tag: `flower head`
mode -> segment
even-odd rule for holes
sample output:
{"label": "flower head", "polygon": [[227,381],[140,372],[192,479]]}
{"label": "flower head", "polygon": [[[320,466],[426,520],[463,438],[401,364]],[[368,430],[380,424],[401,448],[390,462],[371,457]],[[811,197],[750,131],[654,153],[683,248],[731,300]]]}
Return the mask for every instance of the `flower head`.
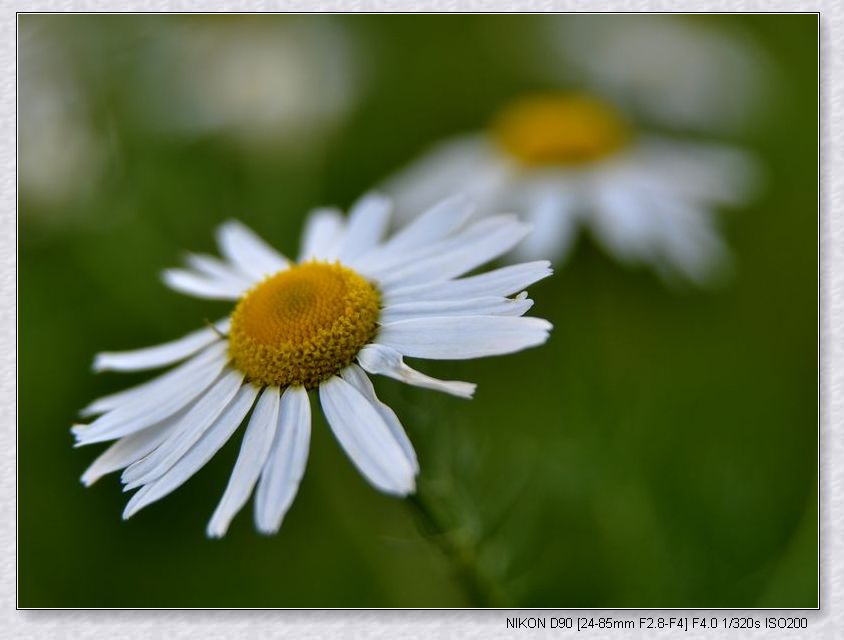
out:
{"label": "flower head", "polygon": [[336,210],[317,210],[309,216],[299,261],[291,263],[240,223],[231,221],[219,228],[218,241],[225,260],[193,254],[188,257],[189,268],[167,270],[163,278],[170,287],[193,296],[237,301],[231,316],[175,341],[138,351],[98,354],[95,370],[135,371],[183,363],[141,386],[101,398],[84,409],[85,415],[99,415],[92,423],[72,428],[79,445],[116,440],[83,474],[85,485],[119,468],[127,489],[138,489],[123,512],[126,518],[179,487],[221,448],[251,412],[239,455],[224,495],[208,526],[209,536],[221,537],[256,486],[255,525],[265,534],[277,531],[294,498],[305,468],[310,436],[309,390],[318,390],[321,406],[336,438],[365,478],[380,491],[401,496],[414,492],[418,466],[414,450],[396,414],[377,397],[367,374],[381,374],[413,385],[471,398],[474,384],[434,379],[406,365],[403,358],[464,359],[511,353],[546,342],[551,325],[543,319],[523,317],[533,304],[521,290],[551,273],[546,261],[511,266],[468,277],[459,277],[509,250],[527,234],[528,226],[507,215],[466,224],[471,210],[461,197],[439,203],[389,240],[381,241],[389,220],[390,202],[373,194],[356,203],[347,221]]}
{"label": "flower head", "polygon": [[627,144],[630,136],[630,130],[620,113],[607,103],[587,94],[554,93],[546,95],[528,96],[509,105],[497,116],[492,128],[492,134],[501,148],[522,164],[528,166],[573,166],[590,163],[617,152]]}
{"label": "flower head", "polygon": [[444,194],[463,193],[479,203],[479,211],[514,210],[534,225],[534,231],[514,252],[515,260],[549,257],[561,262],[568,254],[580,226],[590,231],[604,248],[624,262],[648,265],[667,278],[705,283],[724,265],[729,254],[717,231],[712,210],[719,205],[738,205],[748,198],[755,184],[755,164],[742,152],[725,146],[660,137],[637,129],[616,107],[592,94],[557,92],[524,97],[503,108],[484,132],[461,136],[442,143],[389,181],[386,187],[397,199],[400,213],[404,214],[427,206]]}

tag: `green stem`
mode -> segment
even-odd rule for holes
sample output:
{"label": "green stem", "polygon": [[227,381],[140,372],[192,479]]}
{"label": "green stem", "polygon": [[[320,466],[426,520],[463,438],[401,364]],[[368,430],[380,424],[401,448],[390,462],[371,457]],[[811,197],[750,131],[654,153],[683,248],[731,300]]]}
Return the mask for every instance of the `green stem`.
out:
{"label": "green stem", "polygon": [[471,607],[501,607],[506,606],[507,599],[499,586],[483,572],[474,549],[469,543],[452,528],[448,527],[438,512],[419,493],[408,497],[406,501],[417,517],[417,521],[423,534],[438,546],[443,555],[448,559],[457,578],[463,586]]}

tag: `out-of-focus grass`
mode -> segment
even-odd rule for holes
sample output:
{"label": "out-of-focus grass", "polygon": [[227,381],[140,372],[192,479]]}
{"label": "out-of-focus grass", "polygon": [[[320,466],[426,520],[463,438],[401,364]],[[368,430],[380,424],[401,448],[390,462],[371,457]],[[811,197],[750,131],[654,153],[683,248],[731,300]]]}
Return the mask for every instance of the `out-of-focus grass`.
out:
{"label": "out-of-focus grass", "polygon": [[[781,100],[765,133],[744,141],[764,163],[768,187],[760,199],[725,220],[726,234],[739,262],[735,279],[719,291],[670,291],[649,273],[624,269],[582,239],[572,260],[532,290],[536,313],[556,326],[547,346],[506,358],[420,365],[434,375],[478,381],[477,399],[466,402],[380,379],[377,389],[403,419],[420,455],[422,491],[436,501],[485,578],[494,582],[514,606],[815,606],[817,573],[816,22],[814,16],[713,17],[739,24],[765,44],[781,73]],[[156,273],[177,262],[183,250],[213,251],[213,227],[236,215],[285,252],[295,255],[302,218],[310,206],[348,203],[443,134],[479,127],[503,99],[534,84],[510,55],[540,17],[424,16],[347,16],[336,19],[361,41],[367,88],[345,125],[305,156],[248,153],[215,134],[193,139],[148,131],[127,106],[135,65],[171,17],[22,17],[21,22],[46,20],[69,40],[72,60],[83,68],[97,126],[109,140],[109,165],[90,197],[49,211],[24,197],[20,200],[19,275],[19,605],[26,607],[97,606],[460,606],[470,602],[463,585],[433,542],[420,535],[408,506],[369,489],[340,451],[320,416],[315,419],[311,456],[299,496],[279,535],[268,539],[254,533],[247,508],[223,541],[206,541],[203,528],[223,490],[239,445],[237,437],[187,485],[126,523],[119,518],[126,498],[113,475],[86,491],[77,479],[97,451],[73,448],[68,428],[88,400],[146,377],[90,374],[90,359],[97,350],[130,348],[170,339],[224,313],[227,305],[192,300],[165,290]]]}

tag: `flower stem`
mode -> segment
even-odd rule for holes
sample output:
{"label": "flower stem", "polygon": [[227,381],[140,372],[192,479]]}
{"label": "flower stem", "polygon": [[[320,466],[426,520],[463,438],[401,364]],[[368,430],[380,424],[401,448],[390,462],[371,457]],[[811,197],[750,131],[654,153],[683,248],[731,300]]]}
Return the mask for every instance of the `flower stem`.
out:
{"label": "flower stem", "polygon": [[470,606],[477,607],[503,607],[507,605],[507,599],[500,586],[483,571],[474,548],[458,531],[448,525],[438,511],[420,493],[408,497],[406,501],[413,511],[422,534],[437,545],[442,553],[451,564],[455,576],[463,586]]}

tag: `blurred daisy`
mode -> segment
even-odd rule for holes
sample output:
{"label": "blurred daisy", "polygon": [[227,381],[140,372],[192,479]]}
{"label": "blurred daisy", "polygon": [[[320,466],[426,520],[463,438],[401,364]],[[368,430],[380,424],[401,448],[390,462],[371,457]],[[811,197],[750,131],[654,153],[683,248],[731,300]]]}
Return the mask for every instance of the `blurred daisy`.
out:
{"label": "blurred daisy", "polygon": [[339,442],[361,474],[378,490],[401,497],[413,492],[418,468],[415,453],[395,413],[378,399],[367,374],[380,374],[414,385],[470,398],[476,385],[432,378],[405,365],[403,358],[469,359],[515,352],[546,342],[551,325],[543,319],[522,317],[533,304],[521,290],[551,273],[545,261],[506,267],[477,275],[458,277],[509,250],[527,234],[528,227],[511,216],[497,216],[466,225],[470,210],[462,199],[445,200],[388,240],[381,242],[392,208],[385,198],[371,195],[355,204],[347,221],[335,210],[315,210],[307,221],[299,261],[291,263],[237,221],[220,226],[217,237],[224,261],[205,255],[188,255],[189,268],[165,271],[164,280],[173,289],[197,297],[237,301],[231,316],[176,341],[136,351],[98,354],[94,370],[136,371],[186,362],[146,384],[96,400],[83,413],[101,417],[72,429],[79,445],[118,440],[87,469],[82,479],[87,486],[106,473],[125,468],[122,478],[127,490],[139,488],[124,510],[125,518],[173,491],[201,468],[227,441],[252,409],[232,476],[206,531],[210,537],[222,537],[256,486],[255,521],[260,532],[276,533],[295,496],[307,460],[311,419],[308,390],[317,390],[325,417]]}
{"label": "blurred daisy", "polygon": [[535,227],[532,235],[515,250],[516,259],[532,259],[539,256],[561,261],[567,256],[580,226],[588,229],[606,250],[624,262],[648,265],[667,278],[679,277],[701,283],[713,276],[726,263],[727,251],[717,231],[712,213],[717,205],[738,205],[748,197],[754,182],[753,163],[739,151],[721,145],[686,142],[635,131],[614,107],[592,95],[568,93],[552,93],[525,97],[506,107],[484,133],[466,135],[443,143],[388,182],[385,188],[397,198],[400,212],[408,219],[408,213],[426,206],[446,194],[463,193],[480,203],[480,211],[512,210],[524,216]]}
{"label": "blurred daisy", "polygon": [[544,22],[546,41],[562,64],[548,65],[545,51],[541,67],[557,74],[557,80],[568,80],[610,97],[630,114],[669,126],[719,132],[742,129],[754,123],[771,100],[770,92],[773,82],[770,60],[749,34],[725,25],[718,26],[687,16],[652,15],[622,15],[610,16],[580,15]]}
{"label": "blurred daisy", "polygon": [[60,36],[46,21],[28,16],[20,21],[19,55],[20,67],[18,90],[18,167],[21,192],[28,202],[37,203],[39,213],[46,214],[51,210],[67,211],[67,205],[88,195],[94,188],[105,168],[106,152],[105,139],[93,128],[88,101]]}
{"label": "blurred daisy", "polygon": [[361,81],[356,62],[356,51],[347,32],[337,24],[320,18],[272,18],[206,16],[178,22],[168,30],[156,32],[146,74],[148,79],[139,98],[144,114],[155,126],[194,135],[220,133],[249,148],[293,145],[297,148],[328,132],[339,123],[354,103]]}

